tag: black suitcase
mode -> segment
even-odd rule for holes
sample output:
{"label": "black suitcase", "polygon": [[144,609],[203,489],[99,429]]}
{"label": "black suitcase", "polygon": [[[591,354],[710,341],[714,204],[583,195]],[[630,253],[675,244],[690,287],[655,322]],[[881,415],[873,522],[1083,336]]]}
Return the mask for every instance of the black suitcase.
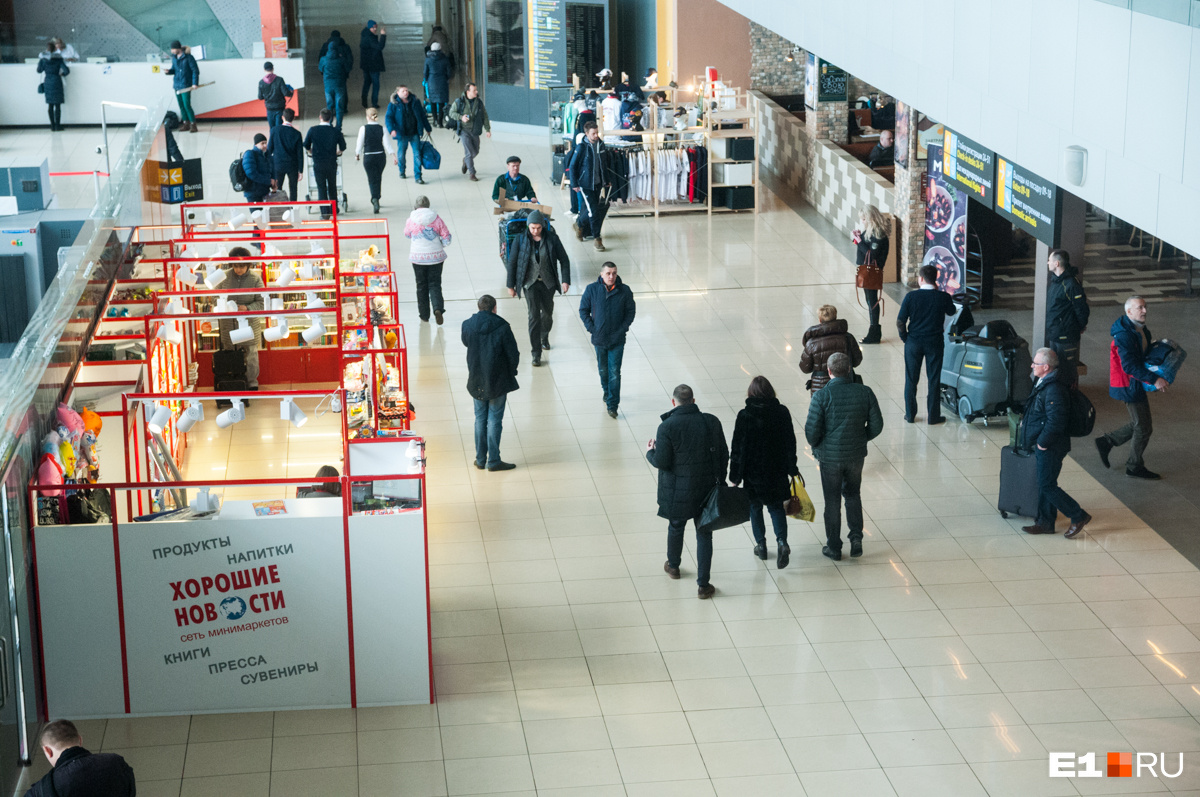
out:
{"label": "black suitcase", "polygon": [[1009,445],[1002,448],[998,508],[1001,514],[1005,518],[1012,514],[1024,517],[1037,518],[1038,493],[1036,467],[1036,458],[1033,454],[1019,453]]}
{"label": "black suitcase", "polygon": [[[215,392],[244,392],[248,391],[244,353],[240,348],[231,350],[218,350],[214,352],[212,362]],[[224,408],[232,407],[232,402],[221,398],[217,403],[217,407]]]}

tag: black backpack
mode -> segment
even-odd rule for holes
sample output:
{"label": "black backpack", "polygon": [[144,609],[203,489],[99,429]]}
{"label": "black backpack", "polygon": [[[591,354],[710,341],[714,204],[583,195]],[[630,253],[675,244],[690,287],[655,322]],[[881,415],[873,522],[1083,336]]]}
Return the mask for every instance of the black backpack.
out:
{"label": "black backpack", "polygon": [[1068,391],[1069,399],[1067,432],[1070,437],[1085,437],[1091,435],[1094,427],[1096,413],[1094,406],[1088,397],[1076,388],[1072,388]]}
{"label": "black backpack", "polygon": [[249,184],[249,178],[245,171],[243,164],[244,152],[229,166],[229,177],[234,190],[240,192],[244,192]]}

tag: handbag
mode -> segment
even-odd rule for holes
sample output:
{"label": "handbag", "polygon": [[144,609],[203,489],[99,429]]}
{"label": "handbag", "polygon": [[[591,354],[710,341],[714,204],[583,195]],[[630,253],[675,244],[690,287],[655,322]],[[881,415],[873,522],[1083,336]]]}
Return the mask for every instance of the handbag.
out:
{"label": "handbag", "polygon": [[[722,478],[712,489],[704,501],[698,526],[700,531],[713,531],[740,525],[749,521],[750,515],[750,506],[748,496],[743,488],[727,485]],[[715,453],[716,447],[711,444],[714,431],[710,422],[709,426],[710,442],[710,451]],[[717,472],[724,472],[723,467],[713,467]],[[714,460],[714,466],[718,464]]]}
{"label": "handbag", "polygon": [[423,169],[428,170],[439,170],[441,162],[441,156],[430,140],[422,140],[419,145],[419,151]]}
{"label": "handbag", "polygon": [[794,519],[810,522],[815,521],[816,515],[815,508],[806,490],[802,476],[797,475],[792,477],[791,484],[791,497],[785,505],[785,513]]}
{"label": "handbag", "polygon": [[[877,300],[869,310],[877,306],[882,317],[884,308],[883,283],[883,270],[875,261],[872,255],[868,251],[864,263],[857,266],[855,281],[856,288],[864,290],[872,290],[877,292]],[[864,305],[856,292],[856,299],[860,306]]]}
{"label": "handbag", "polygon": [[45,87],[44,83],[40,83],[42,84],[38,84],[37,91],[40,95],[45,93]]}

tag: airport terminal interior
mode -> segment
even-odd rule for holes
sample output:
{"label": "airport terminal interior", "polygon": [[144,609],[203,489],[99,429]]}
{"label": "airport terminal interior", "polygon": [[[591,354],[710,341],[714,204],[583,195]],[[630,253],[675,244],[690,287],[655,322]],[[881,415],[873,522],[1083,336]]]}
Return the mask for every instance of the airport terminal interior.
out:
{"label": "airport terminal interior", "polygon": [[[921,260],[922,208],[914,264],[886,287],[881,344],[866,346],[858,373],[878,398],[885,428],[869,445],[861,482],[865,525],[861,558],[826,559],[820,471],[803,433],[811,397],[797,363],[819,307],[833,304],[859,339],[870,323],[855,281],[856,192],[833,186],[841,211],[817,205],[762,163],[750,211],[608,215],[602,252],[573,235],[568,190],[555,184],[546,130],[502,112],[483,86],[494,134],[481,140],[477,183],[460,173],[460,144],[449,130],[433,128],[442,168],[402,181],[388,160],[379,217],[371,212],[366,175],[351,153],[342,158],[347,209],[339,219],[386,218],[407,355],[411,429],[423,438],[432,700],[418,704],[79,719],[84,747],[119,754],[133,767],[141,797],[536,794],[541,795],[746,795],[950,797],[1152,793],[1200,795],[1200,549],[1195,533],[1200,491],[1195,369],[1184,367],[1169,391],[1150,397],[1155,422],[1145,461],[1163,480],[1146,482],[1123,474],[1124,448],[1105,469],[1090,438],[1075,438],[1058,481],[1094,518],[1077,538],[1021,533],[1030,518],[999,513],[1001,450],[1011,442],[1008,417],[927,424],[922,373],[916,424],[904,419],[904,350],[894,320]],[[756,557],[748,523],[713,533],[712,599],[697,600],[695,536],[689,523],[678,581],[663,573],[667,521],[658,516],[657,472],[645,455],[677,384],[691,385],[699,408],[718,417],[729,440],[752,378],[766,375],[791,414],[816,521],[789,519],[790,564],[779,570],[770,534],[766,561]],[[1186,244],[1167,231],[1134,242],[1131,226],[1090,200],[1079,237],[1092,320],[1082,340],[1080,388],[1096,406],[1096,436],[1127,421],[1125,407],[1108,396],[1110,327],[1130,294],[1146,295],[1149,328],[1191,350],[1200,346]],[[251,401],[244,421],[226,429],[207,421],[190,433],[179,467],[184,481],[309,477],[323,464],[344,470],[341,415],[317,413],[318,398],[339,384],[295,374],[269,388],[311,392],[296,402],[310,419],[301,429],[280,418],[273,401]],[[482,12],[494,3],[300,0],[291,43],[306,59],[297,126],[306,130],[324,104],[316,51],[336,27],[356,51],[364,21],[377,18],[388,28],[380,106],[398,83],[420,87],[425,44],[436,21],[466,26],[465,4]],[[490,187],[517,154],[570,258],[570,290],[555,298],[551,348],[531,367],[524,300],[508,296]],[[461,329],[482,294],[493,294],[519,345],[518,389],[508,395],[500,451],[517,468],[497,473],[474,468],[474,412]],[[100,127],[79,124],[52,135],[44,125],[0,129],[0,167],[49,161],[53,188],[61,207],[91,207]],[[592,344],[577,314],[581,292],[612,261],[638,308],[625,348],[619,413],[605,412]],[[445,322],[419,320],[403,228],[418,196],[426,196],[452,235],[444,268]],[[205,203],[240,203],[226,173],[229,161],[268,128],[262,118],[204,119],[197,133],[175,134],[186,159],[202,158]],[[974,313],[978,322],[1004,319],[1032,343],[1045,244],[1007,260],[995,276],[995,303]],[[1161,775],[1054,778],[1052,753],[1094,758],[1103,773],[1109,752],[1163,754]],[[815,3],[762,3],[754,35],[793,15],[820,13]],[[665,18],[696,36],[695,20],[721,3],[677,1]],[[50,769],[34,737],[13,793],[22,793]],[[292,485],[226,486],[223,499],[287,499]],[[1122,3],[1053,0],[1076,14],[1145,14]],[[612,43],[646,15],[639,3],[602,3],[627,15],[607,28]],[[355,65],[344,129],[351,146],[363,119]],[[131,126],[107,130],[113,159],[131,138]],[[649,63],[610,64],[639,81]],[[1200,45],[1192,43],[1192,104],[1196,99]],[[451,100],[463,90],[465,67],[451,81]],[[178,205],[165,205],[164,224],[178,223]],[[721,13],[737,15],[761,4],[740,2]],[[27,718],[33,732],[56,714]],[[779,47],[775,60],[791,65],[793,52]]]}

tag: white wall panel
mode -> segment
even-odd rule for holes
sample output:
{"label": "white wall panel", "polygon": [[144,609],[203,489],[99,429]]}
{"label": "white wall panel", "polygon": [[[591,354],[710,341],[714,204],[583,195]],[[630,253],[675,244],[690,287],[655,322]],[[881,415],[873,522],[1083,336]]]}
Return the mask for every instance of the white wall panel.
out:
{"label": "white wall panel", "polygon": [[1197,212],[1200,208],[1200,191],[1177,183],[1164,181],[1160,188],[1158,207],[1158,228],[1179,231],[1169,242],[1189,252],[1200,252],[1200,225],[1196,222]]}
{"label": "white wall panel", "polygon": [[1157,229],[1161,176],[1145,169],[1133,161],[1110,152],[1107,160],[1105,186],[1103,198],[1099,203],[1105,210],[1147,231],[1153,231]]}
{"label": "white wall panel", "polygon": [[1142,14],[1134,14],[1130,42],[1129,69],[1124,155],[1130,161],[1159,172],[1169,180],[1182,181],[1184,138],[1187,115],[1186,103],[1191,55],[1191,30],[1181,25]]}
{"label": "white wall panel", "polygon": [[1028,93],[1027,107],[1029,111],[1042,117],[1048,122],[1067,130],[1071,128],[1074,108],[1067,95],[1067,87],[1074,86],[1077,58],[1077,34],[1079,1],[1087,4],[1087,0],[1058,0],[1054,2],[1041,3],[1029,21],[1030,56],[1037,68],[1030,69],[1026,85]]}
{"label": "white wall panel", "polygon": [[[1107,148],[1117,153],[1123,152],[1125,110],[1127,97],[1129,46],[1132,11],[1094,2],[1082,7],[1078,20],[1077,62],[1074,87],[1074,130],[1075,134],[1092,136]],[[1057,82],[1054,75],[1046,79]]]}
{"label": "white wall panel", "polygon": [[1189,88],[1187,100],[1187,124],[1184,135],[1183,184],[1191,188],[1200,189],[1200,29],[1192,29],[1191,34],[1191,46]]}
{"label": "white wall panel", "polygon": [[981,105],[980,113],[981,123],[981,130],[990,133],[994,138],[996,151],[1004,153],[1016,153],[1018,149],[1018,141],[1019,119],[1023,116],[1015,109],[999,102]]}
{"label": "white wall panel", "polygon": [[[1027,87],[1033,59],[1031,55],[1031,0],[991,0],[989,27],[987,31],[987,49],[991,54],[988,66],[987,86],[989,95],[1004,105],[1014,109],[1025,109],[1027,102]],[[1040,54],[1036,62],[1040,63]]]}

